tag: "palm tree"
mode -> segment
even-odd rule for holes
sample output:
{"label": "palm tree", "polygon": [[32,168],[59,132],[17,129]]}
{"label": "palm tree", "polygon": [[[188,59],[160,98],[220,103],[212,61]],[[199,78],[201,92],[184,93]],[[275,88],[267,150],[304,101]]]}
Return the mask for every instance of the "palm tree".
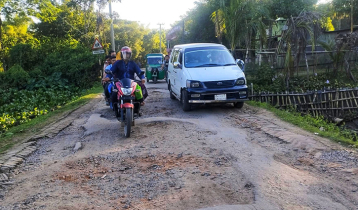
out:
{"label": "palm tree", "polygon": [[308,43],[310,42],[312,46],[313,51],[315,46],[317,39],[321,33],[322,29],[321,22],[321,16],[319,13],[302,11],[297,17],[292,17],[287,20],[286,25],[282,34],[282,38],[279,43],[278,52],[286,51],[285,64],[286,74],[286,78],[288,82],[290,76],[293,76],[294,69],[298,70],[300,58],[303,53],[305,56],[305,50]]}
{"label": "palm tree", "polygon": [[217,35],[221,35],[222,32],[224,32],[230,44],[230,49],[234,55],[235,48],[239,46],[244,46],[247,50],[246,54],[248,55],[248,49],[250,49],[252,43],[252,39],[256,38],[256,34],[258,34],[262,43],[266,43],[266,27],[262,19],[266,17],[265,13],[262,13],[264,7],[260,4],[261,0],[220,0],[220,9],[212,14],[212,20],[216,25]]}
{"label": "palm tree", "polygon": [[215,29],[216,37],[218,38],[218,42],[221,44],[222,44],[222,40],[223,34],[224,33],[226,28],[225,21],[223,17],[223,10],[219,9],[215,11],[211,14],[211,20],[215,25]]}

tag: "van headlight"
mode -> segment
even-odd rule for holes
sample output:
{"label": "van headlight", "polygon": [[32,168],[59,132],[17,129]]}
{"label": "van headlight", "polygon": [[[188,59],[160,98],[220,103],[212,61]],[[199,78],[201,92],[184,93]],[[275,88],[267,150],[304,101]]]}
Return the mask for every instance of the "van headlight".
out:
{"label": "van headlight", "polygon": [[246,79],[244,78],[240,78],[236,80],[235,85],[245,85],[246,83]]}
{"label": "van headlight", "polygon": [[186,87],[189,88],[197,88],[202,87],[201,82],[197,81],[187,80],[186,83]]}
{"label": "van headlight", "polygon": [[127,95],[131,95],[133,88],[121,88],[121,90],[123,94],[124,95],[129,96]]}

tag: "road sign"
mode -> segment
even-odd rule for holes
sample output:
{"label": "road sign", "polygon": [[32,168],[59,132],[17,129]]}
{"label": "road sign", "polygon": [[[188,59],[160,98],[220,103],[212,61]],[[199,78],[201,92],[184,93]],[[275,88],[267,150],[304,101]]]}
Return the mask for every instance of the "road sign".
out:
{"label": "road sign", "polygon": [[103,47],[99,40],[97,39],[99,38],[96,38],[94,43],[92,47],[92,50],[96,50],[103,49]]}
{"label": "road sign", "polygon": [[106,52],[103,50],[96,50],[92,52],[94,53],[92,54],[102,54]]}

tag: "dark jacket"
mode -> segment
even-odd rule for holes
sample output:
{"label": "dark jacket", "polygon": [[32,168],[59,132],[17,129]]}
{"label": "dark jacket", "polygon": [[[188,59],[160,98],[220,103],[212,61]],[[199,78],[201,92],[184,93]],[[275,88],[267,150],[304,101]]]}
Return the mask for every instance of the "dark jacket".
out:
{"label": "dark jacket", "polygon": [[112,66],[111,70],[114,76],[115,77],[119,79],[128,78],[134,80],[134,75],[136,72],[137,76],[141,79],[145,79],[144,75],[139,76],[142,72],[135,62],[134,61],[130,61],[126,64],[123,60],[117,60]]}

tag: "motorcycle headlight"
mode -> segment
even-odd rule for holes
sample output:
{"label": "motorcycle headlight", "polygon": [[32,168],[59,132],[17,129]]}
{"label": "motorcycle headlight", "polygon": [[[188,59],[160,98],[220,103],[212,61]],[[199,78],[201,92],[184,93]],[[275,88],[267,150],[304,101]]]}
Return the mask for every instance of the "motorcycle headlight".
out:
{"label": "motorcycle headlight", "polygon": [[246,83],[246,79],[244,78],[240,78],[236,80],[235,85],[245,85]]}
{"label": "motorcycle headlight", "polygon": [[121,88],[122,93],[125,95],[131,95],[133,88]]}

